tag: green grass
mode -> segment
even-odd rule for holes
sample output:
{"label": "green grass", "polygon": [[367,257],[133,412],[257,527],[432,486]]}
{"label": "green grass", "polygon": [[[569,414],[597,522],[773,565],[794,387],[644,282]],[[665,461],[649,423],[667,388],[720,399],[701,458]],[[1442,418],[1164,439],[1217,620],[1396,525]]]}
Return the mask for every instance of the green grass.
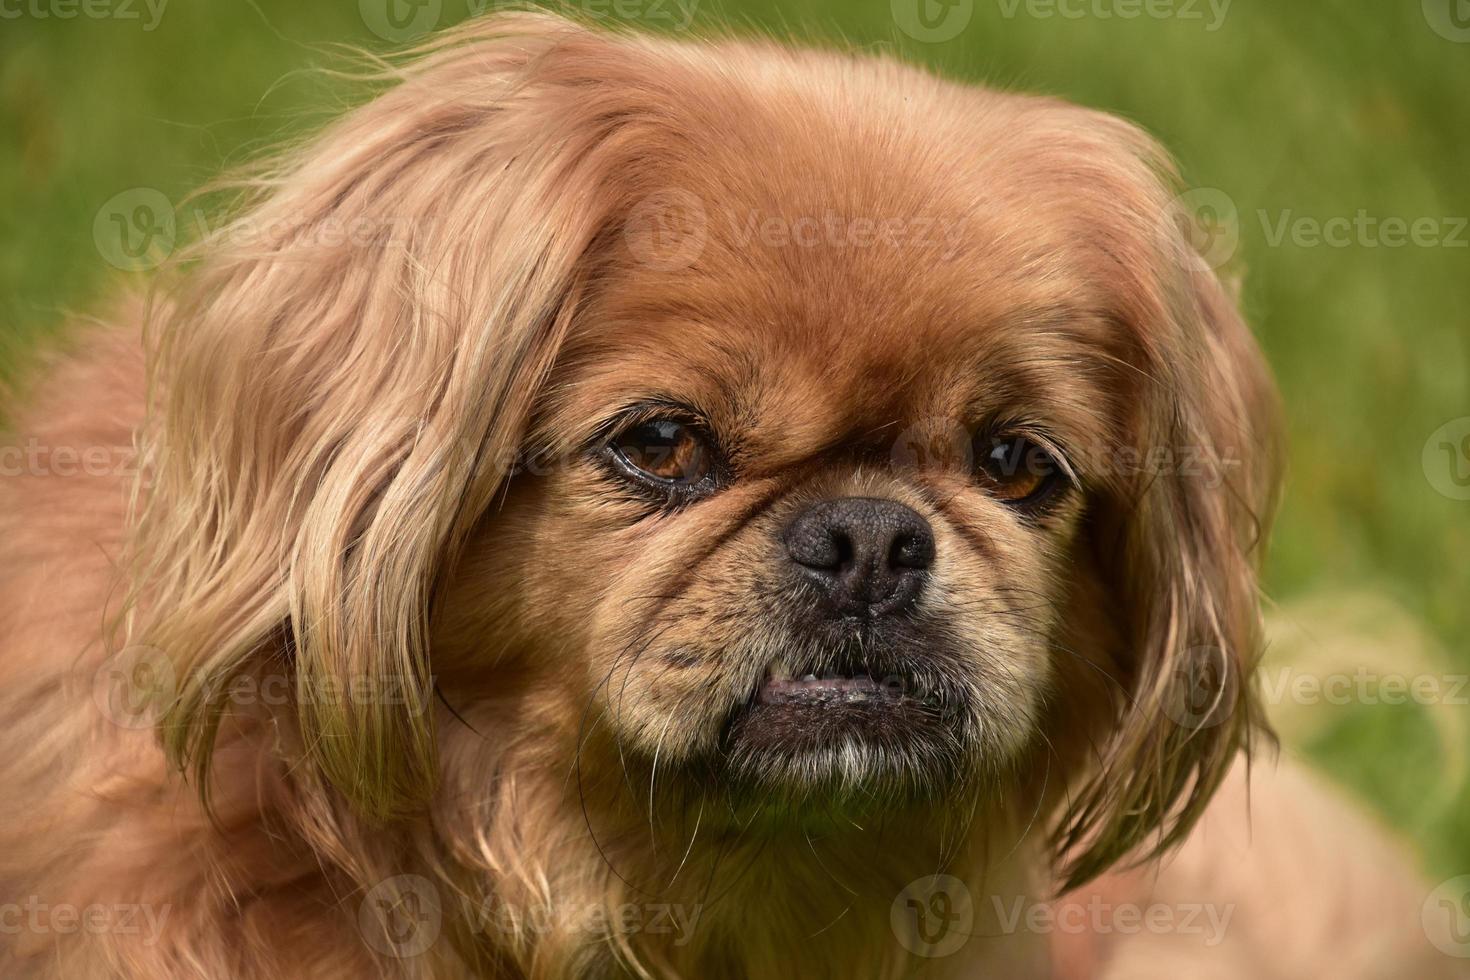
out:
{"label": "green grass", "polygon": [[[1432,29],[1419,2],[1320,0],[1312,4],[1236,2],[1215,31],[1202,19],[1033,16],[1043,5],[976,0],[970,25],[946,43],[920,43],[896,30],[889,3],[818,0],[706,3],[698,4],[699,21],[725,20],[863,47],[887,45],[959,77],[1057,94],[1137,120],[1173,149],[1193,186],[1220,188],[1239,206],[1246,307],[1284,389],[1292,442],[1288,494],[1268,570],[1268,589],[1288,614],[1305,597],[1377,594],[1393,600],[1444,652],[1443,672],[1470,671],[1470,504],[1436,493],[1420,460],[1427,438],[1444,423],[1470,415],[1470,233],[1460,228],[1458,245],[1375,247],[1361,239],[1340,247],[1274,241],[1273,228],[1286,215],[1303,218],[1435,219],[1442,237],[1470,214],[1466,173],[1470,109],[1470,43],[1454,43]],[[93,218],[118,191],[149,186],[175,200],[213,174],[311,123],[334,105],[333,89],[300,70],[332,63],[325,46],[339,41],[383,49],[352,0],[310,3],[300,0],[175,0],[150,32],[141,20],[35,17],[0,20],[0,374],[71,310],[88,310],[121,275],[103,262],[93,238]],[[1430,814],[1420,804],[1445,777],[1444,751],[1420,712],[1359,706],[1341,708],[1303,747],[1423,842],[1431,872],[1441,878],[1470,871],[1470,793]],[[676,0],[622,0],[655,23]],[[467,0],[443,0],[442,24],[464,15]],[[1110,10],[1129,0],[1086,0]]]}

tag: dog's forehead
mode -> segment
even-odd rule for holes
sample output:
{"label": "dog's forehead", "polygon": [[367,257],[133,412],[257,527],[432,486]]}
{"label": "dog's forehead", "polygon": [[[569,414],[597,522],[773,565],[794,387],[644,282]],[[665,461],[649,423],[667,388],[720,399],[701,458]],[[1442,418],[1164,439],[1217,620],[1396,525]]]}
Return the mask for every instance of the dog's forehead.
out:
{"label": "dog's forehead", "polygon": [[[881,110],[852,111],[865,92],[827,94],[807,105],[762,105],[745,119],[737,102],[724,126],[695,133],[703,155],[669,165],[664,182],[636,202],[622,235],[613,242],[610,270],[570,346],[584,415],[636,394],[685,402],[706,414],[725,413],[741,426],[781,425],[788,441],[828,439],[928,417],[963,418],[1018,395],[1035,403],[1059,394],[1061,414],[1087,395],[1088,377],[1076,367],[1096,352],[1084,336],[1107,303],[1089,266],[1100,254],[1066,221],[1068,186],[1055,173],[1069,166],[1064,128],[1049,118],[1050,108],[1026,109],[995,95],[1006,110],[987,122],[975,94],[926,90],[923,106],[885,90]],[[1069,374],[1071,391],[1055,391]]]}
{"label": "dog's forehead", "polygon": [[611,282],[570,345],[557,388],[564,408],[574,412],[582,428],[599,423],[623,406],[645,401],[679,403],[754,442],[771,461],[839,443],[891,441],[917,423],[970,423],[1000,413],[1046,420],[1059,431],[1091,434],[1107,396],[1088,371],[1099,359],[1099,324],[1040,301],[1044,296],[1016,283],[966,290],[970,278],[960,267],[927,266],[885,247],[867,252],[821,243],[793,257],[748,255],[745,264]]}

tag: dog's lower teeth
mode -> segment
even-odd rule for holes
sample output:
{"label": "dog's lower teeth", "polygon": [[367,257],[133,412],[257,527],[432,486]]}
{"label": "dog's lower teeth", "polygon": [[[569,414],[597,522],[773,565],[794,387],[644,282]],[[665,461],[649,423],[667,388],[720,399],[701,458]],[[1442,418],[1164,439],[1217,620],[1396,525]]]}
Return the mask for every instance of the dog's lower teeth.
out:
{"label": "dog's lower teeth", "polygon": [[[907,685],[894,686],[890,680],[880,680],[868,674],[859,673],[849,674],[832,672],[821,674],[811,671],[798,676],[784,665],[773,665],[768,671],[762,687],[762,697],[780,698],[797,695],[820,699],[869,699],[883,696],[906,697]],[[926,703],[932,703],[933,695],[929,694]]]}

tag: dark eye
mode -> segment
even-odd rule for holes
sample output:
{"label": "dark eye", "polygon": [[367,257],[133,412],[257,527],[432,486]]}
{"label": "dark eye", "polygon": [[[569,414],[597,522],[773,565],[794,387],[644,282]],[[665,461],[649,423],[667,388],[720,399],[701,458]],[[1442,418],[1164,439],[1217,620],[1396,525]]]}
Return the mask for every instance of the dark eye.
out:
{"label": "dark eye", "polygon": [[617,463],[635,475],[664,484],[685,487],[700,483],[711,474],[713,459],[709,444],[703,433],[691,423],[663,419],[643,422],[625,430],[611,441],[610,449]]}
{"label": "dark eye", "polygon": [[981,437],[975,445],[975,457],[979,478],[990,494],[1006,503],[1021,507],[1036,506],[1051,497],[1068,479],[1063,469],[1049,451],[1026,436]]}

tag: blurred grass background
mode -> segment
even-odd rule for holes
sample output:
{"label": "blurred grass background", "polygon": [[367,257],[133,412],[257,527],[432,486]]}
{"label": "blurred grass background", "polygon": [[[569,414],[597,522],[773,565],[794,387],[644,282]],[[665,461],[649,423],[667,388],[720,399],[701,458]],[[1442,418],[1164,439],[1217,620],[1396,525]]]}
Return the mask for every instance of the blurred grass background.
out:
{"label": "blurred grass background", "polygon": [[[1202,0],[1152,0],[1174,15],[1122,17],[1131,0],[1063,0],[1068,17],[1050,0],[955,0],[928,13],[969,19],[950,40],[920,42],[896,26],[926,0],[858,3],[839,0],[582,0],[573,9],[643,22],[656,29],[725,22],[864,48],[887,47],[961,78],[1055,94],[1139,121],[1174,151],[1191,186],[1222,189],[1238,208],[1245,305],[1284,389],[1291,439],[1289,489],[1266,576],[1281,659],[1323,661],[1350,672],[1361,655],[1378,671],[1464,675],[1470,668],[1470,504],[1438,493],[1420,457],[1432,432],[1470,413],[1470,143],[1470,21],[1464,0],[1318,0],[1310,4],[1240,0],[1212,8]],[[317,123],[340,105],[341,89],[302,69],[332,65],[335,42],[385,50],[383,0],[172,0],[157,17],[143,0],[103,0],[108,17],[85,17],[65,0],[4,0],[0,15],[0,378],[72,311],[91,310],[118,278],[94,240],[93,223],[110,198],[133,187],[155,188],[174,202],[215,173]],[[1434,879],[1470,872],[1470,793],[1453,782],[1470,691],[1458,703],[1421,707],[1353,704],[1314,710],[1310,724],[1286,724],[1291,743],[1355,789],[1420,845]],[[1439,244],[1385,247],[1374,230],[1341,247],[1278,238],[1280,221],[1354,219],[1361,213],[1373,221],[1432,219]],[[494,3],[486,0],[425,0],[399,10],[441,27]]]}

